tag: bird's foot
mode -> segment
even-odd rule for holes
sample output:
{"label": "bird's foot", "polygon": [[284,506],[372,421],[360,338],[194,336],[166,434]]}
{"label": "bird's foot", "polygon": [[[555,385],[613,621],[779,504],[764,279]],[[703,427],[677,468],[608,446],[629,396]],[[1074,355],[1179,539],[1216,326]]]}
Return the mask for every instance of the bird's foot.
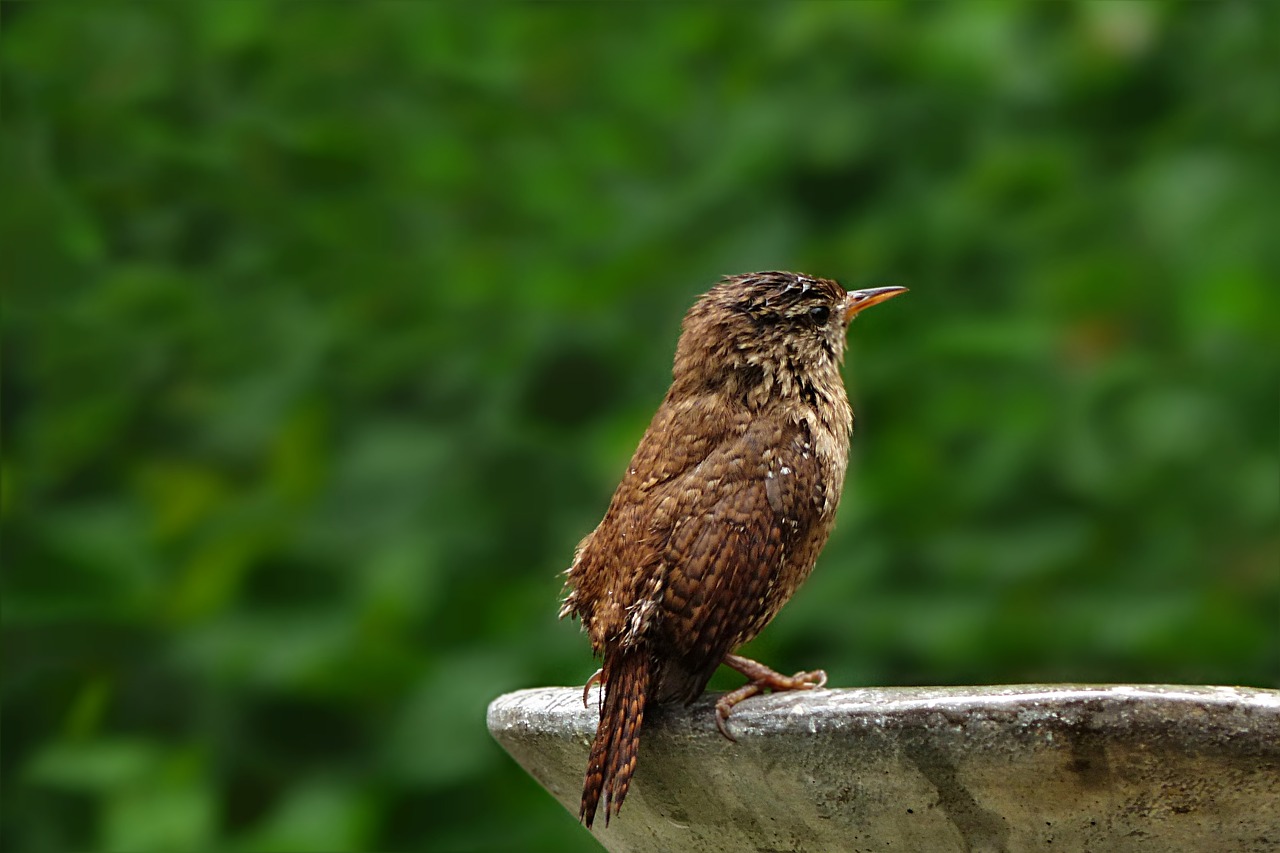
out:
{"label": "bird's foot", "polygon": [[589,677],[584,687],[582,696],[584,708],[588,707],[588,700],[590,688],[594,685],[602,683],[602,678],[603,668],[600,668]]}
{"label": "bird's foot", "polygon": [[784,675],[760,663],[744,657],[730,654],[725,656],[723,663],[747,677],[749,681],[746,685],[723,696],[716,702],[716,724],[720,733],[730,741],[737,742],[727,728],[727,720],[734,706],[744,700],[767,690],[774,691],[811,689],[823,687],[827,681],[827,675],[824,670],[803,671],[791,676]]}

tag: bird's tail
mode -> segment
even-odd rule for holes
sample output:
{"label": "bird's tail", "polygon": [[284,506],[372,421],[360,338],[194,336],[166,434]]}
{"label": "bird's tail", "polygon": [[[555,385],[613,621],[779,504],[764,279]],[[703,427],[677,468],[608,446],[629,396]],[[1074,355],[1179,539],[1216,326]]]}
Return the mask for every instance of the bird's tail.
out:
{"label": "bird's tail", "polygon": [[651,663],[648,651],[642,647],[606,654],[602,676],[604,695],[597,732],[591,750],[585,777],[579,818],[587,827],[591,828],[600,799],[603,794],[605,825],[620,810],[636,765],[641,726],[650,685]]}

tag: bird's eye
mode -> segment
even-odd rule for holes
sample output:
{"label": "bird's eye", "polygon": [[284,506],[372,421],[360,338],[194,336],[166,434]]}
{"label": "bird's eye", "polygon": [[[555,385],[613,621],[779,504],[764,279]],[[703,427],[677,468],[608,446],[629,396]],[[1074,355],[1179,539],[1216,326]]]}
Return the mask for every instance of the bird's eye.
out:
{"label": "bird's eye", "polygon": [[809,315],[814,322],[819,325],[823,325],[829,320],[830,314],[830,307],[823,305],[816,305],[809,310]]}

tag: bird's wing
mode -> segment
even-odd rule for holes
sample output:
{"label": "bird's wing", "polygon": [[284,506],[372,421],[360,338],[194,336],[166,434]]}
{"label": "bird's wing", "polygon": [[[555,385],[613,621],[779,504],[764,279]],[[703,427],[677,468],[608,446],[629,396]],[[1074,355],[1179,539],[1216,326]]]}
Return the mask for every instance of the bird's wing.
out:
{"label": "bird's wing", "polygon": [[698,693],[725,655],[756,635],[807,576],[826,535],[813,536],[826,505],[826,484],[804,423],[760,419],[737,439],[716,449],[696,471],[697,483],[680,491],[663,552],[661,588],[656,591],[656,621],[651,629],[661,646],[688,676],[685,692]]}
{"label": "bird's wing", "polygon": [[677,401],[669,392],[639,444],[600,524],[580,542],[567,574],[566,594],[560,614],[580,616],[598,654],[608,641],[619,640],[629,645],[640,637],[639,626],[648,626],[653,610],[653,591],[664,571],[662,563],[667,537],[688,500],[685,491],[699,480],[695,473],[714,451],[747,428],[749,422],[712,421],[708,415],[719,410],[692,396]]}

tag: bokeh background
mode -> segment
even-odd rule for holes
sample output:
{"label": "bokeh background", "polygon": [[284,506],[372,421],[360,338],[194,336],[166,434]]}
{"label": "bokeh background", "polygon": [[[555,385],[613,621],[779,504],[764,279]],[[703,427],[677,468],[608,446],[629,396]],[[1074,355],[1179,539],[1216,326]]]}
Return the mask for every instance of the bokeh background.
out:
{"label": "bokeh background", "polygon": [[1280,400],[1279,103],[1275,4],[833,4],[656,6],[105,2],[3,5],[3,695],[4,850],[590,850],[594,843],[486,736],[485,703],[517,687],[581,683],[595,667],[576,625],[555,620],[560,579],[576,541],[593,527],[665,387],[681,315],[722,274],[777,267],[839,278],[851,286],[906,284],[912,293],[858,319],[846,374],[860,420],[839,526],[811,581],[750,651],[783,670],[825,666],[836,686],[1095,680],[1280,685]]}

